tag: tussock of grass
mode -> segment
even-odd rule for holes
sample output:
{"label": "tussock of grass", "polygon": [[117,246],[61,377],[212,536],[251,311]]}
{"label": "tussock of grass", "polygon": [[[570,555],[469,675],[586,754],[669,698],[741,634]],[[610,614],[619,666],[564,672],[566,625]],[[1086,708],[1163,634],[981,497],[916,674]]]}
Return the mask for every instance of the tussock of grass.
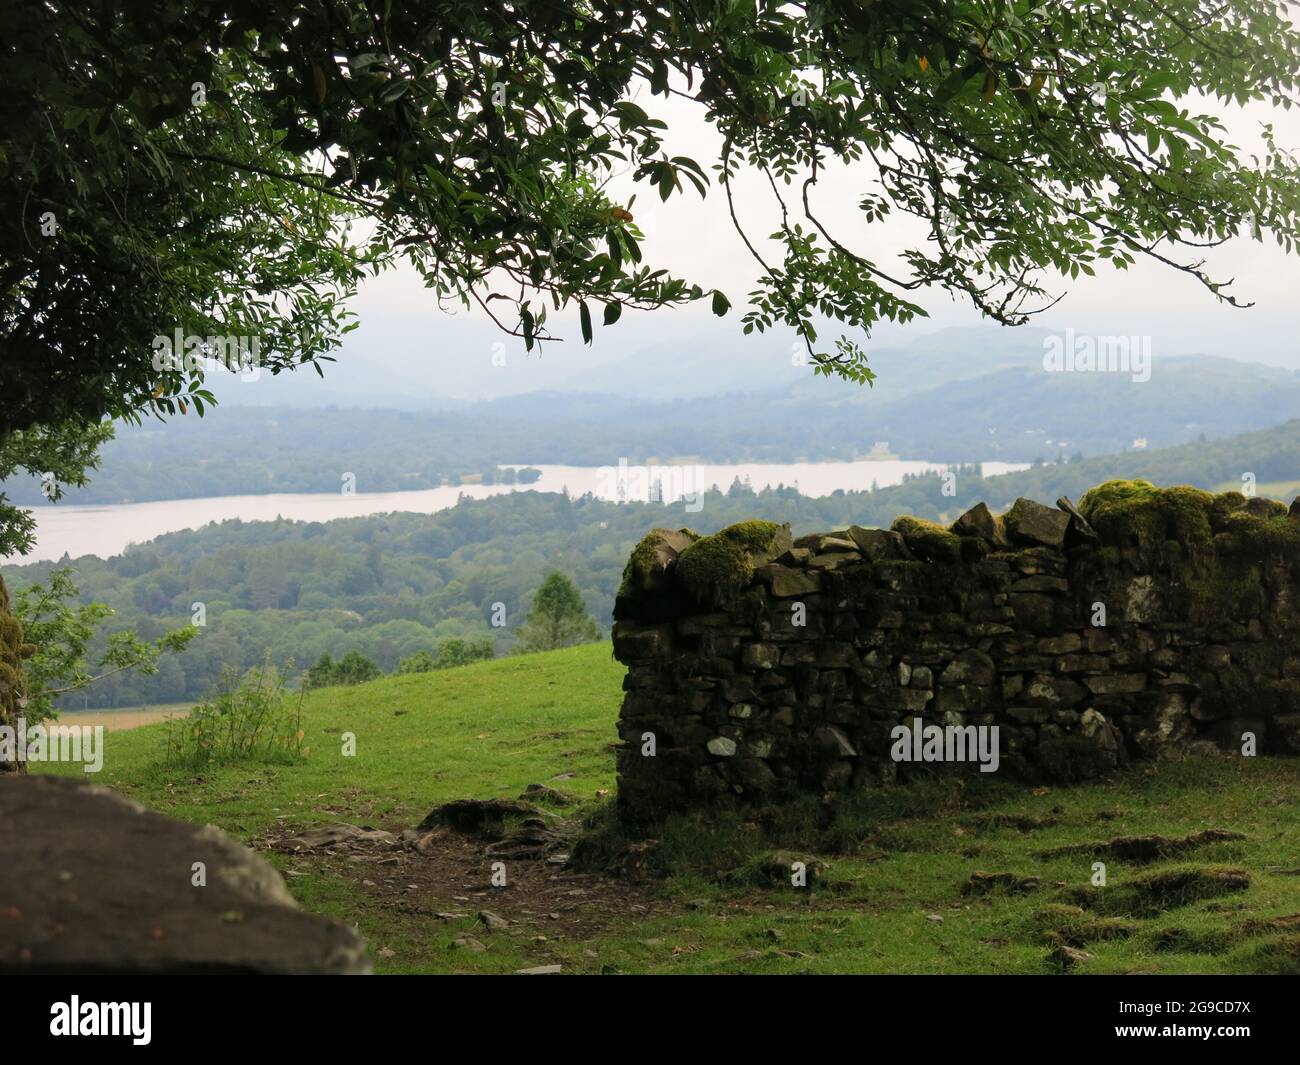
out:
{"label": "tussock of grass", "polygon": [[1066,904],[1054,904],[1037,909],[1033,914],[1030,923],[1034,933],[1045,944],[1053,946],[1065,945],[1080,948],[1099,942],[1126,939],[1138,932],[1139,926],[1134,923],[1112,918],[1098,918],[1088,913],[1083,908]]}
{"label": "tussock of grass", "polygon": [[1076,895],[1086,907],[1108,913],[1130,914],[1149,917],[1206,900],[1245,891],[1250,887],[1250,874],[1244,869],[1233,867],[1207,866],[1181,866],[1150,873],[1136,879]]}
{"label": "tussock of grass", "polygon": [[1247,952],[1244,959],[1247,963],[1246,971],[1262,975],[1300,975],[1300,935],[1288,935],[1276,937],[1254,947]]}

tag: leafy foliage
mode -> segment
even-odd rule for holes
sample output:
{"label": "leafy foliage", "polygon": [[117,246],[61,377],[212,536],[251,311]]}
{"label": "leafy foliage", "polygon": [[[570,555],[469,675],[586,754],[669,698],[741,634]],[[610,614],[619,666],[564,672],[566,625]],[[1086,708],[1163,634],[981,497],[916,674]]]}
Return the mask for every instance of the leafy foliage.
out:
{"label": "leafy foliage", "polygon": [[219,38],[245,36],[214,8],[187,16],[184,5],[151,0],[122,9],[71,4],[5,5],[0,13],[7,90],[0,101],[0,326],[6,357],[0,365],[0,440],[17,430],[118,417],[202,413],[212,397],[202,386],[206,360],[220,356],[210,345],[193,351],[189,366],[160,360],[150,341],[156,336],[243,337],[259,340],[261,364],[273,374],[324,357],[350,325],[341,304],[377,258],[356,248],[344,228],[357,211],[312,187],[313,161],[294,151],[259,96],[272,88],[271,74],[242,53],[222,49]]}
{"label": "leafy foliage", "polygon": [[23,663],[28,685],[28,701],[24,714],[29,721],[37,722],[56,715],[54,703],[59,696],[77,692],[117,674],[132,672],[147,676],[158,673],[160,658],[165,654],[180,654],[199,633],[192,624],[165,633],[150,642],[142,639],[132,630],[122,628],[106,636],[97,654],[91,655],[90,646],[102,624],[116,613],[110,606],[96,602],[72,605],[79,594],[70,567],[51,570],[45,583],[33,583],[16,594],[13,611],[22,625],[26,640],[35,646],[35,653]]}
{"label": "leafy foliage", "polygon": [[[663,199],[716,186],[762,273],[744,317],[746,330],[793,326],[821,372],[871,379],[857,340],[819,343],[818,318],[860,329],[925,313],[915,294],[932,286],[962,295],[995,320],[1017,324],[1050,301],[1043,273],[1069,277],[1148,256],[1197,278],[1217,299],[1234,299],[1185,249],[1216,244],[1241,231],[1296,248],[1297,164],[1266,135],[1263,159],[1242,158],[1197,100],[1291,106],[1300,69],[1300,34],[1273,0],[1069,4],[975,0],[770,2],[441,4],[435,9],[347,0],[325,6],[141,0],[125,9],[56,3],[7,8],[0,25],[11,89],[3,102],[3,324],[11,354],[0,382],[8,400],[0,432],[116,411],[176,412],[185,394],[206,403],[193,374],[154,371],[142,352],[159,321],[192,325],[192,333],[266,333],[277,369],[323,357],[344,327],[340,303],[366,269],[405,254],[437,298],[482,307],[531,347],[548,337],[547,310],[576,306],[584,339],[630,310],[708,299],[715,314],[728,314],[731,299],[644,263],[632,202],[616,202],[609,182],[622,173]],[[900,213],[920,219],[924,234],[896,268],[873,260],[824,223],[815,198],[821,179],[839,163],[861,164],[869,177],[858,206],[866,224]],[[695,102],[721,137],[712,177],[700,161],[670,153],[653,102],[675,96]],[[735,211],[733,185],[744,170],[757,171],[778,204],[780,224],[767,242],[744,231]],[[362,253],[342,224],[360,215],[375,221]],[[51,382],[77,350],[76,387],[34,388]],[[40,219],[53,215],[61,237],[42,235]]]}
{"label": "leafy foliage", "polygon": [[[100,447],[115,435],[110,422],[85,422],[70,420],[53,427],[37,426],[0,436],[0,482],[6,482],[20,470],[40,479],[40,497],[54,503],[63,497],[65,486],[83,487],[90,483],[88,472],[98,466]],[[10,505],[5,494],[0,492],[0,556],[28,552],[34,542],[35,522],[30,514]]]}

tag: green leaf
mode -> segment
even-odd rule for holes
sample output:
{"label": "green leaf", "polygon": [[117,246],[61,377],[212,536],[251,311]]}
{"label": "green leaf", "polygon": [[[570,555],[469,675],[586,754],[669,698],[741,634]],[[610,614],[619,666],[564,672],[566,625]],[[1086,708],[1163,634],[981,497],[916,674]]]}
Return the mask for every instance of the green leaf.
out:
{"label": "green leaf", "polygon": [[731,306],[730,302],[724,294],[719,290],[714,290],[712,294],[712,302],[711,300],[712,311],[717,317],[725,316]]}
{"label": "green leaf", "polygon": [[593,337],[593,329],[591,316],[589,308],[585,301],[580,301],[579,305],[580,323],[582,335],[585,344],[591,344]]}

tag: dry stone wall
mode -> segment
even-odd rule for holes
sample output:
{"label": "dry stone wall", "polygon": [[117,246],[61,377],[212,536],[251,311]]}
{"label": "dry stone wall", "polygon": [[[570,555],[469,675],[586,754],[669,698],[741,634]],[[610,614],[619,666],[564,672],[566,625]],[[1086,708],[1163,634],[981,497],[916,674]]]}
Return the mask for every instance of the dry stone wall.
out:
{"label": "dry stone wall", "polygon": [[755,520],[701,538],[689,530],[655,530],[637,545],[615,606],[614,655],[628,667],[620,721],[619,802],[622,816],[636,822],[722,802],[773,803],[794,795],[886,785],[922,771],[1002,772],[1031,780],[1073,781],[1094,776],[1129,760],[1175,752],[1300,753],[1300,505],[1180,488],[1158,489],[1144,482],[1107,482],[1074,505],[1063,497],[1054,508],[1023,499],[997,517],[981,503],[948,528],[902,517],[888,531],[860,527],[793,539],[788,528]]}

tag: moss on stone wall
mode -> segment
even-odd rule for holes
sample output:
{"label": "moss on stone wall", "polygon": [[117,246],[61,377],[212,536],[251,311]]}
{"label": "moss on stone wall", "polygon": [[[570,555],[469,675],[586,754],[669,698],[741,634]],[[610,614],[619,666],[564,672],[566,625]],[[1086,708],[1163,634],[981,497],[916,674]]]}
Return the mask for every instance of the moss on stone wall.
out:
{"label": "moss on stone wall", "polygon": [[688,528],[678,530],[654,529],[636,545],[623,572],[619,596],[628,596],[650,589],[658,576],[666,567],[687,546],[699,538],[699,534]]}
{"label": "moss on stone wall", "polygon": [[910,516],[901,516],[893,522],[891,529],[902,537],[907,547],[920,557],[927,560],[957,562],[961,557],[961,539],[957,534],[942,526],[930,521]]}
{"label": "moss on stone wall", "polygon": [[1168,540],[1176,540],[1190,547],[1207,547],[1212,538],[1211,514],[1216,503],[1212,494],[1190,486],[1158,487],[1145,480],[1111,480],[1090,490],[1080,499],[1079,510],[1104,542],[1126,546],[1151,547]]}
{"label": "moss on stone wall", "polygon": [[[35,649],[31,644],[24,643],[21,624],[11,611],[9,597],[4,584],[0,579],[0,723],[12,724],[25,702],[26,684],[21,661],[32,654]],[[24,763],[0,762],[0,772],[21,770]]]}
{"label": "moss on stone wall", "polygon": [[756,555],[762,556],[771,551],[781,526],[769,521],[750,520],[727,527],[717,533],[697,540],[683,551],[677,560],[676,573],[683,586],[700,602],[720,604],[730,600],[749,584],[754,575]]}
{"label": "moss on stone wall", "polygon": [[1288,516],[1284,507],[1279,514],[1275,512],[1270,516],[1262,516],[1241,510],[1226,515],[1219,527],[1216,542],[1226,553],[1259,557],[1280,556],[1292,561],[1300,560],[1300,522]]}
{"label": "moss on stone wall", "polygon": [[1108,545],[1149,548],[1171,539],[1191,548],[1204,548],[1212,542],[1225,553],[1261,557],[1279,554],[1289,559],[1300,559],[1300,522],[1288,516],[1287,506],[1273,499],[1249,498],[1236,491],[1215,495],[1186,485],[1161,488],[1142,480],[1106,482],[1086,493],[1080,501],[1080,511]]}

